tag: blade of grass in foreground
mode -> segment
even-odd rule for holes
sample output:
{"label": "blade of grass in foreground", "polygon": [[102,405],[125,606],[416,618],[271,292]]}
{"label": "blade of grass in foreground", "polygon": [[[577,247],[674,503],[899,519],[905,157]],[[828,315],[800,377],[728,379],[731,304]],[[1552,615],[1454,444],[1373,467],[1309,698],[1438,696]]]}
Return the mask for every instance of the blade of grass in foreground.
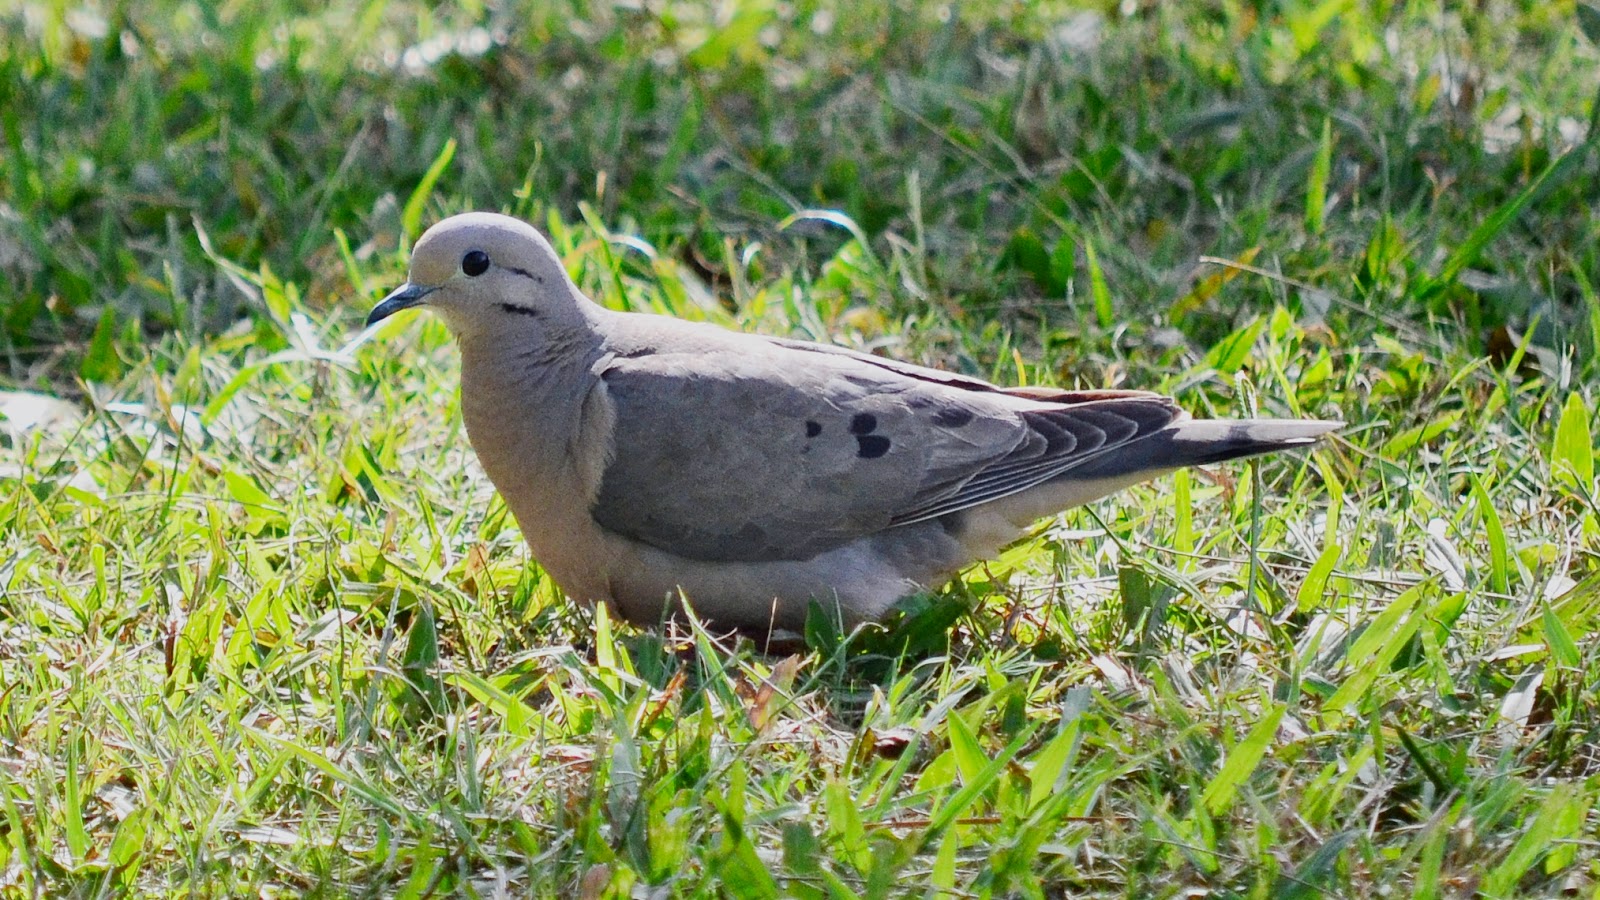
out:
{"label": "blade of grass in foreground", "polygon": [[1505,594],[1509,592],[1509,579],[1510,563],[1504,526],[1487,490],[1477,473],[1470,475],[1470,483],[1479,518],[1484,530],[1490,553],[1490,587],[1495,593]]}
{"label": "blade of grass in foreground", "polygon": [[1560,860],[1570,855],[1570,844],[1558,844],[1571,836],[1582,826],[1590,799],[1572,784],[1558,784],[1552,790],[1546,801],[1533,816],[1526,829],[1503,860],[1487,874],[1479,887],[1482,895],[1492,897],[1509,896],[1523,876],[1541,857],[1548,853]]}
{"label": "blade of grass in foreground", "polygon": [[1015,756],[1030,740],[1042,723],[1035,721],[1023,729],[1011,743],[974,777],[952,796],[931,818],[930,824],[923,837],[924,843],[944,831],[986,790],[991,787]]}
{"label": "blade of grass in foreground", "polygon": [[1594,472],[1593,448],[1590,433],[1590,416],[1581,392],[1573,391],[1568,396],[1559,420],[1551,452],[1552,475],[1558,480],[1565,480],[1580,497],[1592,492]]}
{"label": "blade of grass in foreground", "polygon": [[1220,814],[1230,805],[1239,786],[1256,770],[1268,747],[1287,708],[1279,704],[1258,722],[1239,743],[1234,746],[1218,775],[1208,784],[1203,794],[1202,799],[1208,811],[1214,816]]}

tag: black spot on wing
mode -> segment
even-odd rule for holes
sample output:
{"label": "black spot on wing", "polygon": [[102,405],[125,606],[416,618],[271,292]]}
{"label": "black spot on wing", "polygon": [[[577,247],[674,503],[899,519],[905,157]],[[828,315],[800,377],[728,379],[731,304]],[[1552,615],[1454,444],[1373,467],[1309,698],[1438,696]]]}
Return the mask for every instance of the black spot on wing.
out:
{"label": "black spot on wing", "polygon": [[857,435],[868,435],[876,429],[877,425],[876,415],[866,412],[854,414],[848,427],[851,433]]}
{"label": "black spot on wing", "polygon": [[805,433],[808,438],[813,438],[818,436],[822,432],[822,427],[818,422],[809,420],[805,424]]}
{"label": "black spot on wing", "polygon": [[880,435],[864,434],[857,435],[858,447],[858,456],[867,459],[874,459],[884,456],[889,450],[892,442],[887,438]]}

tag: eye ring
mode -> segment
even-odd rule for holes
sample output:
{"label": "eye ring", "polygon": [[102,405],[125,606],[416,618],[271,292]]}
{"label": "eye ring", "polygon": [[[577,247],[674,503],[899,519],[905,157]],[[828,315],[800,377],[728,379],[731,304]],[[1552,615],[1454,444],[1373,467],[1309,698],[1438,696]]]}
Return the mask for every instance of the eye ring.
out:
{"label": "eye ring", "polygon": [[475,277],[487,271],[490,265],[489,255],[480,250],[470,250],[462,257],[461,270],[470,277]]}

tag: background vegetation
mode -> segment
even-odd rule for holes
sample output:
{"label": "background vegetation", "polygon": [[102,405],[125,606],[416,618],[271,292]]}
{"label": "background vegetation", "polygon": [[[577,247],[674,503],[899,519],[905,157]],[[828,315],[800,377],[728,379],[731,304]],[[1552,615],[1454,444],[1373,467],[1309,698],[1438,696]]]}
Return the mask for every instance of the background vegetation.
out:
{"label": "background vegetation", "polygon": [[[134,1],[0,5],[0,894],[771,896],[1588,896],[1600,889],[1597,517],[1593,438],[1600,322],[1599,12],[1570,2],[842,3],[429,5],[401,0],[356,4]],[[782,661],[696,630],[662,639],[569,607],[538,572],[474,463],[456,412],[454,354],[438,322],[404,316],[371,345],[346,347],[370,303],[403,277],[407,243],[437,217],[470,207],[510,211],[546,227],[580,285],[603,302],[863,347],[1003,381],[1166,389],[1201,414],[1339,416],[1351,427],[1316,453],[1179,475],[1065,516],[879,632],[812,635],[809,653]]]}

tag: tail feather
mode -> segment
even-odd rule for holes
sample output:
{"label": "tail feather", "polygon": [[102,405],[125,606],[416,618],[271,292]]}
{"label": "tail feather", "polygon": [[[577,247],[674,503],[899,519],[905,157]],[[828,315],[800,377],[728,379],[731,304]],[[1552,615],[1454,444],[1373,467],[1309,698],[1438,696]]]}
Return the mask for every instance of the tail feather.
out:
{"label": "tail feather", "polygon": [[1322,437],[1342,427],[1344,423],[1335,421],[1262,419],[1246,420],[1206,420],[1186,419],[1114,453],[1106,454],[1072,470],[1071,477],[1075,479],[1115,478],[1143,472],[1156,473],[1190,466],[1207,465],[1314,444]]}
{"label": "tail feather", "polygon": [[1013,538],[1038,518],[1093,501],[1134,484],[1146,481],[1180,468],[1209,464],[1311,445],[1344,423],[1313,420],[1195,420],[1186,418],[1170,424],[1155,433],[1088,459],[1038,487],[991,501],[969,517],[967,544],[974,554],[987,555]]}

